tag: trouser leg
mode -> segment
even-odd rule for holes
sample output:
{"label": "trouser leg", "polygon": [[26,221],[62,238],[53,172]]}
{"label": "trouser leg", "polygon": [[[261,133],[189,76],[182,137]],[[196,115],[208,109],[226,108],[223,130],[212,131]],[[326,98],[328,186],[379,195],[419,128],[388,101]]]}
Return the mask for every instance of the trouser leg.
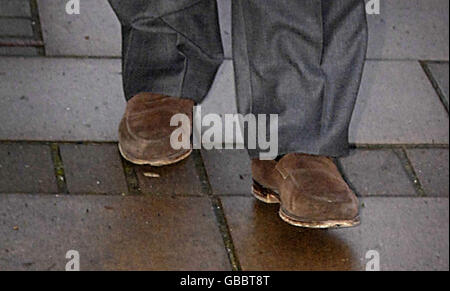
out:
{"label": "trouser leg", "polygon": [[[362,0],[233,0],[233,51],[234,55],[238,110],[244,114],[279,114],[279,153],[299,152],[319,155],[338,156],[345,155],[348,151],[348,129],[360,83],[367,45],[367,31],[364,4]],[[253,158],[258,156],[259,150],[248,150]]]}
{"label": "trouser leg", "polygon": [[109,0],[121,23],[122,27],[123,46],[122,50],[123,58],[123,82],[125,94],[127,101],[139,92],[150,92],[192,99],[198,103],[206,96],[216,72],[222,61],[223,52],[220,34],[216,1],[210,0]]}

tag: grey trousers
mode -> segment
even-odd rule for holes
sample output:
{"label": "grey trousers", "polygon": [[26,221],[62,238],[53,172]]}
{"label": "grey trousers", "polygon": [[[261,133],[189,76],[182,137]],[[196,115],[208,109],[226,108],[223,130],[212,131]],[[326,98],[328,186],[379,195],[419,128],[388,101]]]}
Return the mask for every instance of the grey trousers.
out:
{"label": "grey trousers", "polygon": [[[238,111],[243,114],[279,114],[279,154],[294,152],[341,157],[348,152],[348,128],[359,88],[367,47],[367,27],[364,0],[232,0],[233,30],[233,51]],[[129,99],[138,92],[145,91],[192,99],[200,103],[208,92],[216,73],[223,59],[223,52],[219,28],[216,0],[109,0],[122,25],[123,45],[123,81],[126,98]],[[257,157],[259,149],[248,151],[252,157]]]}

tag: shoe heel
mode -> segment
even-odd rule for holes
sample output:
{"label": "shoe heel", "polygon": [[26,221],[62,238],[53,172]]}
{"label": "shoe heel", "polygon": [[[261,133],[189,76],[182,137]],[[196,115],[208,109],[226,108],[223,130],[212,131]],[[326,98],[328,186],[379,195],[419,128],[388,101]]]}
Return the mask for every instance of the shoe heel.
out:
{"label": "shoe heel", "polygon": [[253,180],[252,192],[255,198],[265,203],[270,204],[276,204],[280,203],[280,201],[279,194],[272,190],[261,185],[257,182]]}

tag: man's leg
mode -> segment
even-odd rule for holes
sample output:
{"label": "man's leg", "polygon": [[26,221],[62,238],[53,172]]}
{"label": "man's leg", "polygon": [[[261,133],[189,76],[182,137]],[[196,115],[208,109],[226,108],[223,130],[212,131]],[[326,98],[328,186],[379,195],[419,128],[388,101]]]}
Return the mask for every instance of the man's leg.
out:
{"label": "man's leg", "polygon": [[127,100],[141,92],[149,92],[191,99],[198,102],[204,98],[208,91],[223,57],[223,52],[220,34],[216,1],[212,0],[109,0],[122,25],[123,47],[123,79],[125,93]]}
{"label": "man's leg", "polygon": [[280,217],[292,225],[317,228],[346,227],[357,225],[359,221],[358,199],[343,179],[330,156],[341,156],[348,152],[348,129],[361,78],[367,43],[366,19],[363,0],[233,0],[234,23],[233,40],[238,107],[241,113],[266,114],[279,114],[279,153],[284,156],[278,161],[258,161],[259,149],[248,151],[252,157],[252,170],[254,182],[253,192],[256,198],[268,203],[280,203]]}
{"label": "man's leg", "polygon": [[119,127],[119,149],[124,158],[136,164],[148,164],[154,166],[160,166],[175,163],[187,157],[191,153],[190,142],[190,128],[183,128],[183,133],[187,146],[176,148],[171,143],[172,134],[175,128],[171,126],[171,118],[178,114],[183,114],[191,120],[194,102],[200,102],[207,94],[223,57],[223,52],[219,27],[217,6],[215,0],[109,0],[122,25],[123,45],[123,79],[125,95],[128,101],[126,111]]}
{"label": "man's leg", "polygon": [[[240,113],[267,114],[279,114],[279,154],[295,152],[319,155],[338,156],[346,154],[348,150],[348,129],[359,87],[366,52],[367,38],[364,0],[233,0],[233,45],[238,102]],[[249,150],[252,157],[258,157],[258,151]]]}

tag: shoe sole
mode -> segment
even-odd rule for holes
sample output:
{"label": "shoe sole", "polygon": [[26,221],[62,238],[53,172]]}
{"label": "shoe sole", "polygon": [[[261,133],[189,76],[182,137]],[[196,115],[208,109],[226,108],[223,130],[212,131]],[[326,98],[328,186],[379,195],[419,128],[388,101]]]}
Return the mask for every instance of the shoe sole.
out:
{"label": "shoe sole", "polygon": [[[294,226],[298,227],[318,229],[341,228],[345,228],[352,227],[356,226],[360,224],[360,220],[359,216],[353,219],[349,220],[338,220],[316,221],[312,221],[306,220],[291,214],[285,210],[282,206],[280,206],[279,213],[280,218],[287,223]],[[258,200],[268,204],[281,204],[281,202],[279,194],[272,190],[264,187],[255,181],[254,182],[252,188],[252,192],[255,198]]]}
{"label": "shoe sole", "polygon": [[170,159],[152,160],[153,161],[139,159],[131,157],[132,156],[125,154],[119,142],[119,151],[122,157],[126,160],[134,164],[139,165],[147,165],[157,167],[169,165],[177,163],[189,157],[193,150],[191,148],[188,152],[173,159],[168,160]]}

